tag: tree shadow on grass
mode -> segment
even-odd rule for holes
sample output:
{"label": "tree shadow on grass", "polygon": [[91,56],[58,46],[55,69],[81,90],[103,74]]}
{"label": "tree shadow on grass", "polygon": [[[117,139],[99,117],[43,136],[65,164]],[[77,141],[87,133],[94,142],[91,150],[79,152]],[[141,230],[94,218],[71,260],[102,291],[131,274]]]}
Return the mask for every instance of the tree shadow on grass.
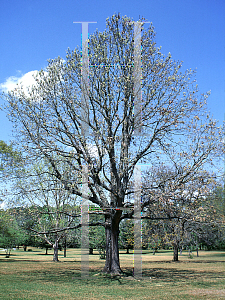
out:
{"label": "tree shadow on grass", "polygon": [[122,281],[120,276],[112,276],[105,274],[101,273],[101,269],[97,269],[90,271],[89,272],[89,276],[83,277],[81,275],[81,271],[79,267],[77,268],[74,267],[72,270],[58,270],[54,269],[42,270],[33,270],[24,272],[24,275],[29,279],[27,280],[37,282],[54,283],[52,282],[59,284],[68,284],[85,285],[83,286],[90,284],[90,285],[99,286],[105,285],[113,283],[117,283],[122,284]]}
{"label": "tree shadow on grass", "polygon": [[192,260],[194,261],[188,261],[184,263],[190,263],[199,264],[203,263],[208,264],[220,263],[225,264],[225,260],[221,261],[217,260],[200,260],[196,261]]}
{"label": "tree shadow on grass", "polygon": [[[61,261],[55,262],[51,259],[43,261],[31,259],[27,259],[17,258],[19,257],[15,258],[17,259],[11,258],[11,254],[9,258],[0,258],[0,263],[3,262],[20,263],[24,262],[43,264],[50,263],[57,264],[64,263],[62,264],[73,263],[79,263],[80,265],[80,261],[73,260],[67,261]],[[49,256],[50,258],[50,255]]]}
{"label": "tree shadow on grass", "polygon": [[190,270],[173,268],[167,269],[169,268],[164,268],[156,267],[158,268],[146,269],[142,270],[142,276],[145,277],[150,277],[156,279],[158,279],[169,282],[180,281],[193,280],[197,280],[206,278],[209,280],[214,280],[219,278],[223,279],[224,277],[224,272],[218,271],[206,271]]}
{"label": "tree shadow on grass", "polygon": [[191,259],[193,260],[180,261],[182,260],[177,261],[177,262],[172,260],[170,261],[168,260],[164,261],[160,260],[160,261],[145,260],[144,264],[145,263],[147,263],[151,264],[155,263],[160,264],[173,264],[175,265],[180,263],[181,264],[190,264],[188,263],[199,264],[203,263],[207,264],[216,263],[221,263],[225,264],[225,260],[201,260],[197,259],[199,260]]}
{"label": "tree shadow on grass", "polygon": [[209,253],[209,256],[214,257],[224,257],[225,259],[225,252],[223,253]]}
{"label": "tree shadow on grass", "polygon": [[[57,262],[47,261],[54,263],[46,265],[46,261],[41,261],[26,259],[19,260],[8,258],[10,259],[0,259],[0,261],[12,263],[21,262],[25,261],[30,263],[39,264],[43,263],[43,270],[42,268],[26,270],[20,269],[20,276],[24,276],[24,280],[54,283],[63,284],[73,284],[75,283],[79,285],[92,284],[98,286],[110,284],[115,284],[119,285],[130,284],[130,280],[132,280],[132,284],[139,284],[137,279],[133,275],[133,267],[124,267],[122,276],[110,276],[112,275],[102,273],[102,267],[94,267],[89,270],[89,276],[85,278],[81,276],[80,261],[75,261],[73,260],[64,262]],[[142,277],[143,285],[146,280],[160,281],[169,284],[179,282],[185,282],[190,281],[197,286],[212,286],[216,284],[221,284],[224,278],[224,272],[221,271],[199,270],[197,266],[194,270],[182,269],[178,268],[178,264],[182,263],[186,268],[188,263],[197,264],[202,263],[207,264],[207,263],[211,264],[219,261],[190,261],[184,262],[161,261],[157,262],[154,262],[154,266],[142,269]],[[166,269],[165,264],[170,264]]]}
{"label": "tree shadow on grass", "polygon": [[[225,261],[190,261],[184,262],[162,261],[154,262],[154,266],[147,268],[142,267],[142,279],[148,279],[161,280],[165,282],[174,282],[191,280],[196,282],[200,280],[217,281],[218,279],[225,280],[225,271],[219,271],[203,270],[196,266],[194,270],[192,269],[188,270],[187,267],[188,263],[194,264],[198,264],[202,263],[204,264],[221,263],[225,264]],[[130,277],[133,276],[133,268],[124,268],[123,270],[126,277]],[[168,263],[168,269],[162,266]],[[184,268],[180,268],[180,264],[184,264]],[[152,260],[148,262],[153,263]],[[179,268],[177,267],[179,264]]]}
{"label": "tree shadow on grass", "polygon": [[[6,255],[6,253],[0,253],[0,258],[3,257],[7,256]],[[15,254],[10,254],[10,258],[12,256],[18,256]]]}

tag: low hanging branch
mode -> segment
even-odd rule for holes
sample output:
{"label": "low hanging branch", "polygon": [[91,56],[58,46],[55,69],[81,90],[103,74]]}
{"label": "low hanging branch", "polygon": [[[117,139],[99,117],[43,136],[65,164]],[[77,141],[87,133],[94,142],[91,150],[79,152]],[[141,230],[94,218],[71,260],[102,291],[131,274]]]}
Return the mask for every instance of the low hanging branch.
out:
{"label": "low hanging branch", "polygon": [[80,224],[74,226],[62,228],[60,229],[53,229],[45,231],[38,231],[34,229],[30,228],[28,229],[38,234],[39,235],[44,235],[56,233],[63,232],[68,230],[77,229],[83,226],[101,226],[105,227],[105,223],[99,222],[94,223]]}

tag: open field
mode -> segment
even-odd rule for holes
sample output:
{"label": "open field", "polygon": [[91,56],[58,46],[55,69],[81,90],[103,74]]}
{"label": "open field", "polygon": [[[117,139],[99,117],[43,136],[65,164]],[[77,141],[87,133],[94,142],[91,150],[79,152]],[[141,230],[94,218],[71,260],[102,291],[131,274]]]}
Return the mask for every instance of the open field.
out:
{"label": "open field", "polygon": [[133,258],[132,254],[126,255],[124,251],[120,251],[121,266],[126,275],[119,277],[104,276],[100,273],[104,264],[104,260],[100,260],[97,252],[90,256],[90,274],[88,278],[81,278],[80,271],[80,253],[79,249],[68,249],[66,258],[63,257],[63,251],[59,252],[60,263],[52,262],[52,250],[49,251],[49,255],[44,255],[45,251],[41,249],[32,248],[33,252],[24,252],[22,249],[13,251],[10,258],[5,258],[4,252],[0,251],[0,299],[9,300],[14,299],[18,300],[23,299],[97,299],[177,299],[181,300],[186,299],[225,299],[225,252],[219,251],[200,251],[200,256],[196,257],[195,252],[193,260],[188,258],[188,253],[184,251],[183,255],[179,257],[180,262],[172,262],[172,251],[161,251],[154,256],[148,251],[143,250],[142,279],[136,279],[132,276]]}

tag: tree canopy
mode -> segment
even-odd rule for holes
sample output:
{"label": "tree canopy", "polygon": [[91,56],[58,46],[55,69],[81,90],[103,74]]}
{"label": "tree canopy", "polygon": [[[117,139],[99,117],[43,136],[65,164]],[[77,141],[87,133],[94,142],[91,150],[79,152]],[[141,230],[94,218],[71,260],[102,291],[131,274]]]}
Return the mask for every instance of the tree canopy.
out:
{"label": "tree canopy", "polygon": [[[161,53],[161,48],[156,46],[154,28],[152,24],[145,30],[144,19],[139,20],[141,31],[141,53],[136,50],[136,35],[134,23],[130,18],[117,14],[106,20],[106,30],[102,32],[97,31],[89,37],[88,52],[88,64],[86,64],[79,48],[68,50],[65,60],[59,57],[49,61],[46,70],[41,70],[36,77],[36,84],[27,90],[19,86],[7,95],[7,107],[12,121],[16,123],[19,141],[28,159],[45,159],[51,164],[55,178],[60,181],[65,189],[99,206],[105,216],[106,246],[106,263],[104,271],[111,273],[120,273],[118,246],[119,224],[122,219],[133,217],[134,211],[132,196],[135,191],[133,187],[135,169],[137,165],[144,164],[155,166],[166,162],[174,171],[177,185],[190,181],[201,168],[222,153],[222,131],[206,111],[206,101],[209,94],[201,94],[196,83],[195,72],[191,70],[181,71],[182,63],[173,60],[170,53],[166,56]],[[84,192],[81,187],[86,182],[88,189]],[[142,209],[150,204],[147,202],[142,204]],[[65,169],[60,168],[63,160]],[[163,182],[158,182],[158,187]],[[140,99],[140,88],[142,95]]]}

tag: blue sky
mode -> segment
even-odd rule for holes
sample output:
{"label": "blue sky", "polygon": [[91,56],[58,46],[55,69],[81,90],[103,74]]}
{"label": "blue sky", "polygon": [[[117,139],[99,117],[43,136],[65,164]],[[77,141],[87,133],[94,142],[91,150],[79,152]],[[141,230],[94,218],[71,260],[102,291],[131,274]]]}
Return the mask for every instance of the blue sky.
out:
{"label": "blue sky", "polygon": [[[183,61],[183,71],[188,68],[197,69],[197,81],[201,92],[212,91],[208,101],[208,106],[214,117],[222,123],[224,119],[225,104],[225,0],[141,0],[137,1],[131,0],[110,1],[106,0],[97,1],[55,0],[9,0],[5,1],[1,0],[0,13],[0,86],[5,88],[30,71],[39,70],[47,66],[47,59],[59,56],[65,57],[67,47],[72,49],[81,44],[81,25],[72,23],[76,21],[94,21],[98,23],[89,25],[89,32],[93,33],[97,27],[102,32],[105,28],[105,19],[113,14],[119,12],[136,20],[142,15],[155,26],[157,46],[162,46],[162,53],[166,54],[171,53],[173,59]],[[0,139],[7,141],[11,139],[11,126],[4,113],[0,111]]]}

